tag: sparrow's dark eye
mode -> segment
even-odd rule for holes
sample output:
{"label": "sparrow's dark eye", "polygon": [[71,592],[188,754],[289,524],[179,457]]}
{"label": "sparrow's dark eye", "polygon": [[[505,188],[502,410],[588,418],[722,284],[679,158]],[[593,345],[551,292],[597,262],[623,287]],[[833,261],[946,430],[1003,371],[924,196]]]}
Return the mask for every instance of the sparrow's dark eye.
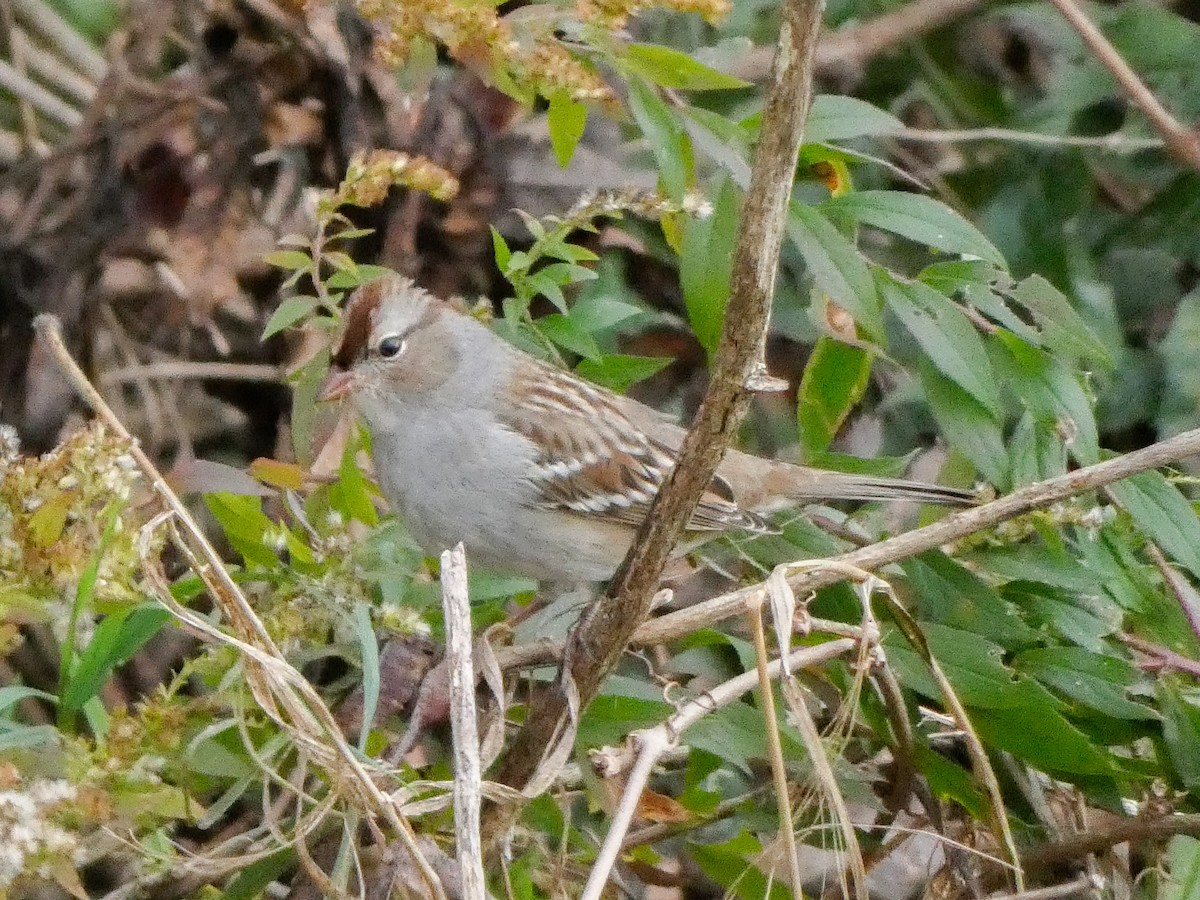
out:
{"label": "sparrow's dark eye", "polygon": [[389,335],[382,338],[379,342],[378,347],[378,351],[381,356],[385,358],[392,358],[397,356],[404,350],[405,342],[399,335]]}

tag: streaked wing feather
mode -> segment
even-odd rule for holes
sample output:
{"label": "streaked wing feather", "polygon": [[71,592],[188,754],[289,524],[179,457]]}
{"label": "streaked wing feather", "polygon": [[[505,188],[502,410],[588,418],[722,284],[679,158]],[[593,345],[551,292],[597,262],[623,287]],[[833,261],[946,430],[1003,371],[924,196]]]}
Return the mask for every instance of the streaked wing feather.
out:
{"label": "streaked wing feather", "polygon": [[[539,365],[518,376],[513,390],[522,402],[504,423],[542,448],[533,478],[547,507],[593,516],[636,527],[642,522],[660,486],[675,463],[675,450],[653,440],[632,424],[605,391],[580,382],[549,366]],[[689,525],[692,530],[743,530],[767,533],[774,530],[763,518],[739,509],[729,484],[718,477],[699,504]]]}

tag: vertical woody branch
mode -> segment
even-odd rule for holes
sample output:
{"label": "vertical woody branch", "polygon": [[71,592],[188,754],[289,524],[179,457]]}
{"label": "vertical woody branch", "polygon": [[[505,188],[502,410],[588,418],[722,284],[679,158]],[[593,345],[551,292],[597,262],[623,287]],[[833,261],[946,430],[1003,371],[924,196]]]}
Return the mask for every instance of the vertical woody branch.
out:
{"label": "vertical woody branch", "polygon": [[[572,683],[582,708],[588,704],[617,663],[633,631],[647,618],[661,574],[672,550],[719,465],[746,408],[750,392],[763,382],[765,337],[799,147],[811,99],[814,55],[824,0],[786,0],[750,186],[742,207],[725,322],[710,384],[699,413],[681,449],[678,464],[658,494],[630,552],[605,595],[581,619],[569,638],[559,679],[560,689]],[[555,735],[566,710],[567,690],[548,691],[542,701],[531,707],[529,718],[500,764],[496,779],[518,789],[526,784]]]}

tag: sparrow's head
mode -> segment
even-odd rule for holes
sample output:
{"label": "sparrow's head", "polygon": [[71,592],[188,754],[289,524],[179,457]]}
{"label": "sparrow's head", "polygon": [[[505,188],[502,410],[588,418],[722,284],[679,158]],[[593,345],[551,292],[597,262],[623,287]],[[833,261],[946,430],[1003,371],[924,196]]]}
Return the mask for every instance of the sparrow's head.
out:
{"label": "sparrow's head", "polygon": [[406,278],[394,274],[381,277],[358,288],[345,304],[340,332],[334,346],[330,375],[319,397],[323,401],[364,394],[404,397],[426,392],[442,384],[457,366],[458,350],[448,338],[443,318],[454,315],[445,304]]}

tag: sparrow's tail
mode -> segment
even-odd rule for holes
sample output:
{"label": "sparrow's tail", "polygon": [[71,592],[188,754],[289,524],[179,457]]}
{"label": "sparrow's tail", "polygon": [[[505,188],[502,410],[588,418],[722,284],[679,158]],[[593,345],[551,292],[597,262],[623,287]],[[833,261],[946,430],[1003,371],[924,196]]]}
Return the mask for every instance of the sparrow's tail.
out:
{"label": "sparrow's tail", "polygon": [[795,501],[846,500],[872,501],[877,500],[905,500],[946,505],[970,506],[979,503],[979,497],[971,492],[929,483],[908,480],[822,471],[814,472],[812,479],[794,479],[790,493]]}

